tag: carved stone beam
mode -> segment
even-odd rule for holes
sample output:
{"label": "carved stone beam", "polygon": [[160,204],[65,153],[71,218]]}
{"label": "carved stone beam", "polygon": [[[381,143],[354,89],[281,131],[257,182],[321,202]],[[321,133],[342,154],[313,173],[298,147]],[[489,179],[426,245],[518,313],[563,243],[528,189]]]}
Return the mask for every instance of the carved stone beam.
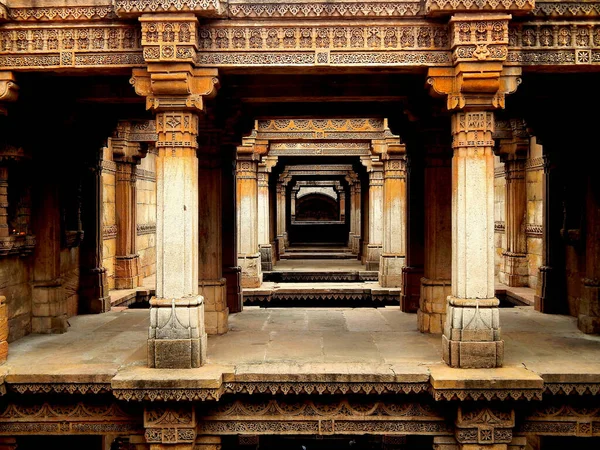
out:
{"label": "carved stone beam", "polygon": [[515,425],[515,411],[509,407],[503,406],[500,408],[490,408],[473,405],[469,407],[463,406],[459,407],[457,412],[455,437],[461,448],[488,448],[496,450],[507,450],[513,439],[513,429]]}
{"label": "carved stone beam", "polygon": [[458,12],[479,12],[483,13],[487,12],[491,9],[517,15],[523,15],[533,10],[535,5],[535,0],[501,0],[497,1],[491,0],[458,1],[454,0],[425,0],[425,11],[427,15],[436,16],[454,14]]}
{"label": "carved stone beam", "polygon": [[429,68],[427,83],[433,96],[447,96],[447,110],[464,109],[492,109],[505,108],[505,95],[514,92],[520,83],[521,67],[503,67],[508,53],[508,24],[511,16],[503,14],[490,14],[471,16],[464,14],[457,14],[450,19],[451,39],[454,67]]}
{"label": "carved stone beam", "polygon": [[115,13],[120,17],[127,18],[139,16],[146,13],[164,13],[168,12],[189,13],[199,17],[218,17],[227,15],[228,10],[227,5],[227,0],[115,0],[114,5]]}
{"label": "carved stone beam", "polygon": [[194,450],[197,433],[196,428],[197,424],[195,408],[190,405],[177,405],[173,407],[166,408],[162,407],[156,408],[149,407],[144,410],[144,417],[145,437],[146,441],[149,445],[150,450],[164,450],[170,448],[174,450]]}
{"label": "carved stone beam", "polygon": [[[7,111],[3,104],[3,103],[8,102],[13,102],[17,100],[18,96],[19,87],[16,83],[15,77],[13,73],[8,71],[0,71],[0,114],[6,115]],[[1,4],[0,5],[0,18],[2,14]]]}

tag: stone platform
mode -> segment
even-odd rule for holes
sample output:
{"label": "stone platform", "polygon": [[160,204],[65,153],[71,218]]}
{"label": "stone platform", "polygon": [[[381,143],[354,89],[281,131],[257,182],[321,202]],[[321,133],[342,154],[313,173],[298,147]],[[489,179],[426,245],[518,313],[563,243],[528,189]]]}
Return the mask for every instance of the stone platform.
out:
{"label": "stone platform", "polygon": [[208,337],[208,363],[199,369],[165,370],[146,368],[146,343],[149,321],[148,310],[117,308],[102,315],[82,315],[71,318],[68,332],[61,335],[30,335],[10,344],[7,363],[0,368],[0,387],[23,393],[65,392],[70,391],[85,393],[110,392],[122,399],[143,398],[158,392],[163,396],[188,394],[203,400],[215,399],[227,392],[275,392],[294,394],[296,390],[327,393],[353,390],[405,394],[413,392],[428,393],[440,400],[460,399],[515,398],[535,399],[554,394],[598,395],[600,390],[600,336],[586,335],[579,331],[574,317],[540,314],[529,306],[500,309],[505,347],[505,363],[502,369],[450,369],[441,360],[441,336],[419,333],[415,315],[401,312],[398,307],[370,308],[271,308],[245,307],[244,312],[230,315],[230,330],[226,335]]}
{"label": "stone platform", "polygon": [[357,259],[344,259],[333,261],[329,261],[325,259],[311,259],[305,260],[299,259],[279,260],[272,271],[263,272],[263,281],[278,282],[355,282],[378,281],[378,271],[367,271],[364,264],[363,266]]}

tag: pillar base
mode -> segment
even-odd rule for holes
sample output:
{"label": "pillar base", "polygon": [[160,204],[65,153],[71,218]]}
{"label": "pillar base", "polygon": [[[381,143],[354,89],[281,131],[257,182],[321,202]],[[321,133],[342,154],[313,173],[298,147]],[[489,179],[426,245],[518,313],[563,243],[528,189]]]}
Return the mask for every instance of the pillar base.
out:
{"label": "pillar base", "polygon": [[502,253],[503,259],[503,270],[499,272],[498,278],[500,282],[508,286],[515,287],[528,286],[529,270],[527,255],[518,253],[506,252]]}
{"label": "pillar base", "polygon": [[598,285],[598,281],[584,279],[584,283],[582,287],[582,294],[581,296],[578,320],[577,324],[579,329],[584,333],[589,334],[600,334],[600,285]]}
{"label": "pillar base", "polygon": [[402,272],[406,262],[406,256],[404,255],[389,253],[382,253],[380,259],[379,284],[383,287],[402,287]]}
{"label": "pillar base", "polygon": [[366,255],[366,271],[379,271],[380,264],[380,260],[382,249],[382,244],[367,244]]}
{"label": "pillar base", "polygon": [[114,278],[115,284],[115,289],[134,289],[142,285],[141,266],[139,255],[116,256],[115,261],[115,274]]}
{"label": "pillar base", "polygon": [[49,334],[60,334],[67,331],[67,308],[65,294],[63,286],[54,282],[49,282],[45,285],[34,285],[32,293],[32,316],[31,320],[32,326],[32,333]]}
{"label": "pillar base", "polygon": [[87,313],[96,314],[110,311],[111,307],[107,277],[107,270],[103,267],[98,267],[86,271],[81,276],[80,287],[80,298],[85,300],[82,305],[82,309],[81,313]]}
{"label": "pillar base", "polygon": [[201,367],[206,361],[207,337],[204,324],[204,300],[202,296],[192,296],[180,299],[153,298],[150,302],[150,322],[148,344],[148,366],[152,368],[194,368]]}
{"label": "pillar base", "polygon": [[403,278],[402,283],[402,288],[400,297],[401,309],[402,312],[416,313],[419,307],[420,289],[421,282],[420,281],[423,275],[423,267],[405,266],[402,270],[402,274]]}
{"label": "pillar base", "polygon": [[261,260],[260,252],[255,254],[238,254],[238,262],[241,268],[241,284],[242,288],[253,288],[260,287],[262,283]]}
{"label": "pillar base", "polygon": [[204,299],[205,332],[209,335],[225,334],[228,330],[228,320],[229,310],[227,306],[226,282],[225,278],[217,280],[200,280],[198,286],[199,292]]}
{"label": "pillar base", "polygon": [[499,317],[499,300],[495,298],[483,299],[464,299],[448,296],[447,316],[442,337],[442,351],[444,360],[450,367],[465,368],[492,368],[501,367],[503,363],[504,343],[500,338]]}
{"label": "pillar base", "polygon": [[286,244],[286,240],[284,236],[277,236],[276,240],[277,242],[277,252],[280,257],[283,253],[285,253]]}
{"label": "pillar base", "polygon": [[260,248],[261,266],[262,271],[273,271],[272,248],[271,244],[262,244],[258,247]]}
{"label": "pillar base", "polygon": [[442,279],[430,279],[423,277],[421,281],[419,308],[417,312],[418,322],[418,328],[420,332],[435,334],[442,333],[446,316],[446,310],[447,298],[451,292],[451,281]]}

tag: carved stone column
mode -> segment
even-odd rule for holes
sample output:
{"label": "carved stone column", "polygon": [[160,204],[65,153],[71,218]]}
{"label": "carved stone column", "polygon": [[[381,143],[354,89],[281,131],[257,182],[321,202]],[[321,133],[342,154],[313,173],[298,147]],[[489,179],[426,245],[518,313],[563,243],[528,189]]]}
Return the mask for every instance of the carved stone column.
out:
{"label": "carved stone column", "polygon": [[419,331],[427,333],[442,333],[446,315],[446,307],[447,297],[451,294],[452,236],[451,230],[452,226],[451,216],[452,210],[452,180],[451,161],[452,153],[449,142],[445,145],[426,144],[428,153],[425,158],[425,203],[427,210],[425,217],[425,230],[424,275],[421,281],[421,291],[418,314],[418,325]]}
{"label": "carved stone column", "polygon": [[449,21],[454,64],[452,68],[430,69],[428,82],[436,93],[446,96],[448,110],[460,110],[452,115],[453,156],[452,169],[452,290],[448,298],[447,315],[442,338],[443,359],[452,367],[501,367],[503,362],[503,342],[500,338],[499,301],[495,298],[494,273],[494,157],[493,153],[494,109],[503,108],[506,94],[513,92],[519,83],[520,68],[505,68],[503,64],[507,56],[509,14],[455,14]]}
{"label": "carved stone column", "polygon": [[146,441],[150,446],[150,450],[164,450],[167,448],[173,450],[195,450],[195,445],[197,433],[197,421],[195,407],[191,404],[174,404],[160,407],[147,407],[144,411],[144,417],[145,437]]}
{"label": "carved stone column", "polygon": [[[406,243],[407,207],[406,202],[407,198],[406,183],[406,160],[404,146],[401,146],[397,153],[390,153],[385,155],[383,175],[383,245],[380,263],[379,284],[384,287],[400,287],[402,283],[402,270],[406,263]],[[377,220],[380,220],[378,215]]]}
{"label": "carved stone column", "polygon": [[117,230],[115,269],[115,289],[132,289],[142,285],[141,266],[139,256],[136,249],[137,225],[137,199],[136,176],[136,166],[144,155],[141,152],[141,145],[137,142],[132,142],[119,138],[113,138],[110,142],[113,152],[113,156],[117,166],[115,195]]}
{"label": "carved stone column", "polygon": [[345,222],[346,214],[345,215],[346,205],[346,197],[345,190],[343,186],[336,186],[335,189],[337,191],[339,200],[339,219],[341,222]]}
{"label": "carved stone column", "polygon": [[296,201],[298,193],[300,189],[299,186],[295,186],[297,187],[292,188],[290,198],[290,221],[293,222],[295,221],[296,209]]}
{"label": "carved stone column", "polygon": [[257,157],[256,153],[242,154],[238,151],[238,156],[236,174],[236,185],[238,241],[238,262],[242,269],[242,288],[258,288],[262,282],[261,257],[258,242],[258,200]]}
{"label": "carved stone column", "polygon": [[92,160],[88,163],[82,186],[83,205],[88,207],[82,210],[82,225],[85,234],[80,246],[80,264],[81,268],[80,279],[80,298],[85,300],[81,303],[81,312],[94,313],[102,313],[110,310],[111,306],[106,268],[103,265],[104,254],[103,223],[103,203],[102,164],[103,149],[99,149],[92,154]]}
{"label": "carved stone column", "polygon": [[58,183],[41,178],[34,195],[33,224],[35,233],[39,240],[34,252],[34,258],[32,290],[32,333],[63,333],[67,331],[67,308],[66,295],[62,283],[60,265],[61,236],[59,187]]}
{"label": "carved stone column", "polygon": [[157,255],[156,296],[150,300],[150,325],[148,343],[148,366],[158,368],[193,368],[202,366],[206,359],[206,335],[204,321],[204,298],[198,294],[198,229],[199,212],[197,138],[199,130],[198,113],[205,108],[204,99],[215,96],[218,85],[217,69],[194,68],[194,63],[197,41],[197,17],[192,14],[171,14],[141,16],[143,53],[149,69],[134,69],[132,83],[137,93],[146,97],[147,108],[156,111],[157,147],[156,171],[157,179],[157,216],[156,251]]}
{"label": "carved stone column", "polygon": [[596,173],[588,173],[587,187],[586,206],[585,241],[586,241],[585,252],[585,276],[582,280],[582,288],[578,319],[578,328],[585,333],[600,333],[600,182]]}
{"label": "carved stone column", "polygon": [[369,225],[368,223],[369,230],[368,243],[366,247],[366,258],[365,262],[367,271],[379,271],[380,261],[383,243],[383,214],[384,210],[383,193],[383,165],[381,162],[373,161],[368,164],[369,182]]}
{"label": "carved stone column", "polygon": [[281,256],[285,251],[287,241],[286,222],[286,198],[287,184],[290,179],[286,176],[280,177],[280,178],[277,184],[277,199],[276,203],[277,225],[277,232],[278,254]]}
{"label": "carved stone column", "polygon": [[222,202],[221,185],[222,171],[217,132],[213,130],[202,130],[199,137],[198,160],[198,192],[199,196],[198,239],[198,282],[199,292],[204,299],[204,308],[205,328],[208,335],[222,334],[228,332],[228,319],[229,311],[227,305],[226,281],[223,276],[222,263]]}
{"label": "carved stone column", "polygon": [[8,320],[8,314],[5,296],[0,296],[0,365],[6,362],[9,347],[7,342],[9,333]]}
{"label": "carved stone column", "polygon": [[505,166],[505,229],[507,246],[503,254],[503,267],[499,274],[499,281],[509,286],[527,286],[529,269],[527,258],[527,241],[525,232],[527,205],[526,172],[525,167],[529,146],[529,138],[523,121],[513,120],[497,121],[496,127],[500,127],[495,134],[497,141],[498,152]]}
{"label": "carved stone column", "polygon": [[270,235],[269,230],[270,219],[269,196],[269,172],[267,164],[263,162],[258,165],[258,236],[262,271],[270,271],[273,269],[272,252],[272,246],[269,239]]}

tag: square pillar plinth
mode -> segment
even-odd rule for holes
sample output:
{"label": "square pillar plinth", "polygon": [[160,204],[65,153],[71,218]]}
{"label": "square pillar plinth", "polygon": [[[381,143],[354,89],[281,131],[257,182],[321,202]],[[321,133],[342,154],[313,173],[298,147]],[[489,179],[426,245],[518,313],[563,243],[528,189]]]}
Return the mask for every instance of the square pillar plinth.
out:
{"label": "square pillar plinth", "polygon": [[262,283],[261,254],[257,253],[258,254],[238,254],[238,263],[241,268],[241,272],[242,276],[241,280],[242,288],[253,288],[260,287]]}
{"label": "square pillar plinth", "polygon": [[495,298],[489,299],[460,299],[450,296],[448,298],[447,313],[442,340],[442,351],[444,360],[450,367],[465,368],[490,368],[501,367],[503,363],[504,343],[500,338],[499,315],[499,300]]}
{"label": "square pillar plinth", "polygon": [[115,289],[134,289],[142,285],[141,266],[139,255],[135,254],[136,255],[118,256],[115,259],[115,274],[114,278],[115,284]]}
{"label": "square pillar plinth", "polygon": [[153,298],[150,303],[150,322],[148,344],[148,366],[156,368],[196,368],[202,366],[206,361],[207,336],[205,331],[204,318],[204,300],[202,296],[192,296],[182,299],[165,299]]}
{"label": "square pillar plinth", "polygon": [[379,271],[380,264],[380,260],[382,248],[382,244],[367,244],[366,249],[366,271]]}
{"label": "square pillar plinth", "polygon": [[204,306],[205,328],[207,334],[212,335],[225,334],[228,330],[228,320],[229,310],[227,306],[227,296],[226,281],[224,277],[218,280],[201,280],[199,283],[199,291],[204,299]]}
{"label": "square pillar plinth", "polygon": [[386,253],[381,255],[379,273],[379,282],[382,287],[402,287],[402,271],[406,261],[405,255],[389,254]]}

